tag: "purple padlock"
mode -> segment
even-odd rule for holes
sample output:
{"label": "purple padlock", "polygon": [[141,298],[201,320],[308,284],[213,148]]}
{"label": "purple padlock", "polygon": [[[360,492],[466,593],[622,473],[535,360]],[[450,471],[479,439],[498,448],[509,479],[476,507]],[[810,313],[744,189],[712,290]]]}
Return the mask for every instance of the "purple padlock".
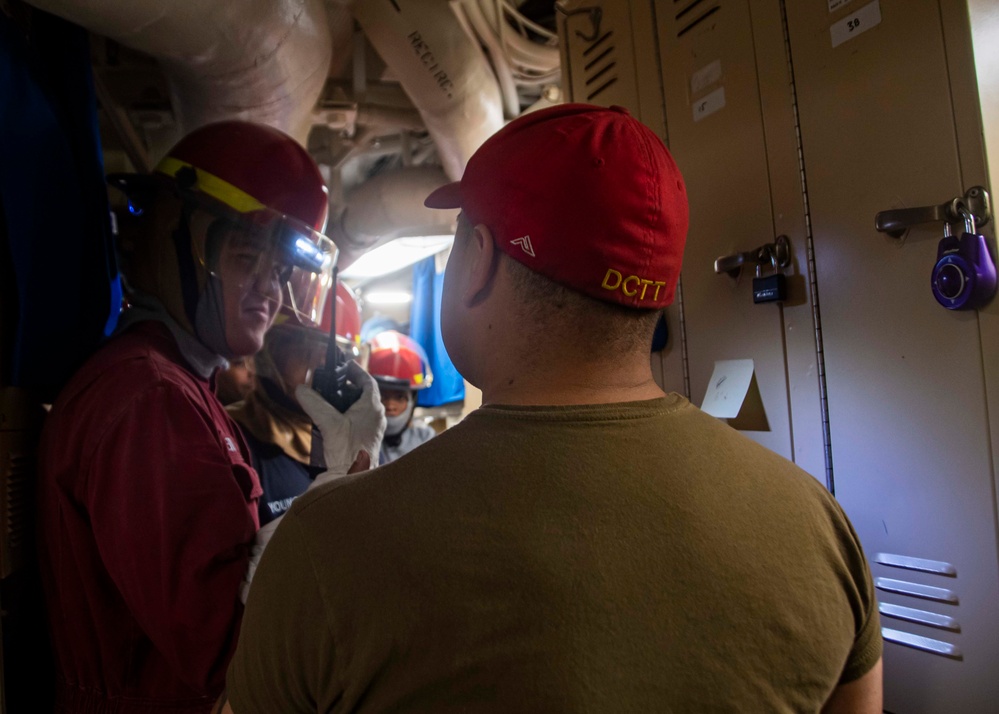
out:
{"label": "purple padlock", "polygon": [[945,224],[945,237],[939,242],[937,260],[931,275],[931,285],[935,299],[945,308],[955,310],[967,310],[981,308],[991,300],[997,290],[997,274],[995,265],[984,236],[976,233],[974,219],[970,212],[963,211],[965,230],[960,237],[952,236],[949,224]]}

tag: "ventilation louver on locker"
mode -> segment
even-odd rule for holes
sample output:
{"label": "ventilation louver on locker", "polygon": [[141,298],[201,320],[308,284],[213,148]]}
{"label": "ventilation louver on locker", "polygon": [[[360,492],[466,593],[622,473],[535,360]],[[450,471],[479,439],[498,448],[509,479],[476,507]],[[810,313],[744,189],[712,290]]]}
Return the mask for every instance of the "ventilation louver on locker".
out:
{"label": "ventilation louver on locker", "polygon": [[583,58],[586,62],[583,69],[585,75],[584,84],[586,93],[585,98],[587,102],[592,102],[619,80],[615,71],[617,64],[613,39],[613,31],[611,30],[599,37],[582,52]]}
{"label": "ventilation louver on locker", "polygon": [[559,32],[562,64],[563,88],[568,101],[598,104],[603,106],[620,105],[632,108],[639,106],[635,47],[629,3],[612,0],[597,2],[582,0],[567,0],[559,4]]}
{"label": "ventilation louver on locker", "polygon": [[[892,568],[931,574],[940,578],[932,578],[934,585],[914,582],[896,577],[875,577],[875,585],[878,590],[903,603],[879,602],[879,611],[882,617],[882,636],[887,641],[921,651],[957,660],[963,660],[963,653],[957,645],[942,639],[945,633],[960,634],[961,626],[953,611],[960,605],[960,599],[952,583],[957,576],[956,566],[946,562],[886,553],[876,553],[874,560],[878,564]],[[939,637],[932,637],[905,629],[912,624],[941,631]],[[934,603],[944,612],[937,612],[926,608],[935,607],[929,603]],[[890,619],[890,625],[884,622]]]}
{"label": "ventilation louver on locker", "polygon": [[[677,24],[676,37],[680,38],[699,26],[721,9],[720,3],[712,3],[705,0],[694,0],[677,11],[674,18]],[[681,5],[680,0],[674,0],[674,5]]]}

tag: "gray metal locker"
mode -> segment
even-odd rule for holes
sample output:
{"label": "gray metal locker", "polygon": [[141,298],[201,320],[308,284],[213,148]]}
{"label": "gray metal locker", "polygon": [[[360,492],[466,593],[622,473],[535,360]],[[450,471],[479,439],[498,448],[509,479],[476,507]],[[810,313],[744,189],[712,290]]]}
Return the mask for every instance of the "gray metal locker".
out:
{"label": "gray metal locker", "polygon": [[850,516],[865,547],[878,586],[885,640],[885,708],[894,712],[995,712],[999,695],[999,603],[994,438],[990,432],[988,386],[996,380],[996,339],[995,302],[985,312],[945,310],[933,299],[929,281],[943,224],[915,225],[901,241],[874,230],[878,211],[943,203],[977,184],[987,185],[967,4],[945,0],[885,0],[847,3],[787,3],[787,17],[796,86],[819,290],[836,495]]}
{"label": "gray metal locker", "polygon": [[[564,53],[573,63],[588,46],[578,37],[601,5],[605,30],[646,31],[634,18],[649,17],[656,28],[654,50],[662,83],[619,82],[612,101],[585,97],[587,74],[567,73],[574,100],[624,104],[636,111],[664,102],[667,141],[688,181],[693,216],[683,270],[682,359],[692,402],[701,403],[715,359],[753,358],[766,419],[763,430],[751,423],[746,434],[794,461],[832,487],[859,532],[877,582],[885,639],[885,709],[896,714],[996,711],[999,698],[999,556],[995,454],[999,440],[999,301],[979,311],[947,311],[931,296],[930,281],[943,223],[913,226],[901,241],[874,230],[879,211],[942,204],[978,184],[991,190],[984,142],[999,152],[999,9],[990,0],[636,0],[607,2],[565,2]],[[716,257],[747,251],[782,234],[791,239],[790,298],[782,304],[753,305],[745,271],[740,282],[711,270]],[[640,67],[653,59],[635,50],[617,66]],[[983,229],[995,250],[992,223]]]}

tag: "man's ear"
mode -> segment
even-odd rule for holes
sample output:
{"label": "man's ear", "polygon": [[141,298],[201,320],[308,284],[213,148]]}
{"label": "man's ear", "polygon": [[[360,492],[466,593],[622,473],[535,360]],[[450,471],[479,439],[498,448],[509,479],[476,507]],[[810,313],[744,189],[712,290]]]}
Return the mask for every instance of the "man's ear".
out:
{"label": "man's ear", "polygon": [[467,251],[468,257],[467,263],[468,267],[462,298],[467,307],[476,305],[488,296],[491,290],[497,270],[499,255],[490,230],[484,225],[480,224],[475,226],[469,239]]}

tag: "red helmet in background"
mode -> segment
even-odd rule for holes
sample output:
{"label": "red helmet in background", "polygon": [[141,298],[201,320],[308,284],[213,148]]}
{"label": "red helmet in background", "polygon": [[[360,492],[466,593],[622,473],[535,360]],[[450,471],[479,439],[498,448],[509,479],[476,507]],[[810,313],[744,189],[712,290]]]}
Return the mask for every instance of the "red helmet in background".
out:
{"label": "red helmet in background", "polygon": [[371,340],[367,371],[382,388],[420,390],[431,386],[433,378],[426,353],[420,345],[411,338],[396,331],[389,330],[380,333]]}
{"label": "red helmet in background", "polygon": [[325,337],[329,335],[334,309],[333,303],[335,299],[336,333],[339,340],[355,348],[359,345],[362,314],[360,302],[355,292],[342,282],[338,282],[335,293],[328,291],[325,305],[317,325],[303,323],[292,310],[283,305],[274,323],[274,327],[302,327],[318,333]]}
{"label": "red helmet in background", "polygon": [[[360,335],[362,320],[361,305],[354,291],[344,283],[338,281],[335,296],[336,335],[341,342],[347,344],[353,351],[357,350],[361,340]],[[328,336],[330,329],[330,320],[334,313],[329,304],[323,314],[320,329]]]}

